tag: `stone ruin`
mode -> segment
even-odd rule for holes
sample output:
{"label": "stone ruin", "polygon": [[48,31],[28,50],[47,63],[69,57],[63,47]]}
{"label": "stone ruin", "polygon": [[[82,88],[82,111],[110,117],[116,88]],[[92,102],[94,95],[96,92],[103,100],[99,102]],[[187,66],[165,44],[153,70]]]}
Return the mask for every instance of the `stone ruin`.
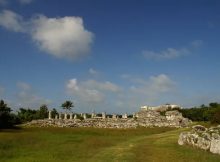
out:
{"label": "stone ruin", "polygon": [[194,125],[196,126],[193,126],[191,131],[187,132],[183,132],[179,135],[178,144],[181,145],[188,145],[211,152],[211,153],[220,154],[220,125],[216,127],[212,127],[208,129],[203,126],[199,125]]}
{"label": "stone ruin", "polygon": [[103,111],[102,116],[98,116],[94,113],[92,113],[90,118],[88,118],[87,114],[81,114],[81,115],[80,119],[78,119],[76,113],[74,116],[72,113],[68,113],[70,114],[64,113],[65,114],[60,113],[53,118],[52,117],[51,111],[49,111],[49,115],[48,119],[40,120],[34,120],[30,122],[25,124],[25,125],[30,126],[34,126],[47,127],[51,126],[58,127],[85,127],[106,128],[127,128],[148,127],[186,127],[191,121],[183,117],[181,113],[175,110],[176,111],[168,111],[164,114],[166,115],[162,115],[158,112],[153,110],[140,110],[139,112],[135,113],[133,113],[132,117],[127,114],[125,114],[121,116],[115,114],[111,115],[110,114],[111,118],[108,116]]}

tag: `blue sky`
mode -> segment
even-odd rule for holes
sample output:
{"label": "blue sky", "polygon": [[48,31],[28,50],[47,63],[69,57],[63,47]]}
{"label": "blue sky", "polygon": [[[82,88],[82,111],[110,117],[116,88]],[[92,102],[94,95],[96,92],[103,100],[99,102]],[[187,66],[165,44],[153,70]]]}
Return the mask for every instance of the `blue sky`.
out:
{"label": "blue sky", "polygon": [[42,104],[46,104],[50,107],[59,109],[62,102],[70,98],[75,104],[74,112],[90,112],[94,110],[98,112],[106,111],[110,113],[115,112],[119,113],[124,112],[131,113],[138,110],[141,105],[156,105],[168,103],[178,104],[184,107],[188,107],[220,101],[220,91],[219,87],[220,79],[219,53],[220,25],[220,2],[216,0],[193,0],[189,1],[159,0],[142,0],[138,1],[132,0],[77,0],[0,0],[0,81],[0,98],[5,99],[14,110],[23,107],[37,108]]}

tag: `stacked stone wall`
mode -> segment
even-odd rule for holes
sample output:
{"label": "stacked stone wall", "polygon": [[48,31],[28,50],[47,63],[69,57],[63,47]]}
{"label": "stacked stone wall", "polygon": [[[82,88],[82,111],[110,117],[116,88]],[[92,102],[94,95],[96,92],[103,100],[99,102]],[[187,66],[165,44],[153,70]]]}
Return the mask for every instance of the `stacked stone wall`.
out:
{"label": "stacked stone wall", "polygon": [[[150,110],[152,111],[141,111],[133,115],[133,118],[128,118],[126,114],[121,117],[123,118],[119,118],[115,115],[112,115],[112,118],[106,118],[106,114],[102,112],[102,117],[96,117],[93,114],[93,118],[87,118],[85,113],[81,115],[83,116],[82,120],[78,119],[74,116],[74,118],[70,117],[68,118],[66,117],[70,115],[64,114],[64,118],[62,118],[62,114],[59,114],[59,118],[52,119],[50,115],[48,119],[40,120],[34,120],[30,122],[25,124],[26,125],[31,126],[50,127],[48,126],[59,127],[85,127],[106,128],[136,128],[140,126],[143,127],[182,127],[186,126],[191,122],[187,119],[182,117],[182,116],[179,112],[175,111],[170,112],[165,114],[165,116],[160,115],[160,113]],[[49,115],[51,114],[50,112]]]}
{"label": "stacked stone wall", "polygon": [[197,126],[193,126],[192,130],[188,132],[182,132],[179,137],[178,142],[179,145],[190,145],[194,147],[208,151],[209,151],[216,154],[220,154],[220,125],[216,127],[212,127],[208,129],[203,126],[199,125],[195,125]]}

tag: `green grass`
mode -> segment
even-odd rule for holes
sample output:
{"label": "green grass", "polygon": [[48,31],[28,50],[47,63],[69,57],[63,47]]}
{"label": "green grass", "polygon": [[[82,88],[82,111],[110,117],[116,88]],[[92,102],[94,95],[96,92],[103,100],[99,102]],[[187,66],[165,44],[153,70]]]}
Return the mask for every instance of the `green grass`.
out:
{"label": "green grass", "polygon": [[110,161],[119,162],[128,161],[133,162],[138,161],[151,162],[169,162],[176,161],[174,162],[183,161],[192,162],[196,161],[201,162],[220,162],[220,155],[214,155],[208,152],[192,148],[188,146],[180,146],[177,144],[178,134],[185,129],[161,128],[149,128],[127,129],[126,130],[120,129],[106,129],[84,128],[23,128],[19,130],[1,131],[0,134],[0,162],[69,162],[76,161],[85,162],[89,161],[94,162]]}

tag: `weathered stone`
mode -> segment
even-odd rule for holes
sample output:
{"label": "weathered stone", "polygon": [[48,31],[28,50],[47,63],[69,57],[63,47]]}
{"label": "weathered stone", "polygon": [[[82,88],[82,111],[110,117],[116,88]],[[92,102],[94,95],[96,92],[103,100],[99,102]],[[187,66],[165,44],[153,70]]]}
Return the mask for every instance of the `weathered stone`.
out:
{"label": "weathered stone", "polygon": [[214,139],[211,140],[210,152],[217,154],[220,154],[220,140]]}
{"label": "weathered stone", "polygon": [[202,137],[198,137],[197,146],[197,147],[202,149],[205,150],[209,150],[211,142],[209,141],[211,140]]}
{"label": "weathered stone", "polygon": [[183,132],[179,135],[178,144],[180,145],[184,145],[184,144],[193,146],[204,150],[208,150],[213,153],[220,154],[220,132],[215,131],[218,130],[218,127],[213,127],[208,129],[203,126],[199,125],[196,125],[192,127],[193,129],[189,132]]}
{"label": "weathered stone", "polygon": [[94,118],[95,117],[95,113],[92,113],[91,116],[91,118]]}
{"label": "weathered stone", "polygon": [[128,118],[127,115],[128,114],[125,114],[121,117],[125,119]]}
{"label": "weathered stone", "polygon": [[112,117],[114,119],[116,119],[117,118],[115,114],[113,114]]}
{"label": "weathered stone", "polygon": [[59,113],[59,119],[62,119],[62,115],[63,114]]}
{"label": "weathered stone", "polygon": [[133,113],[133,118],[136,118],[136,113]]}
{"label": "weathered stone", "polygon": [[102,119],[105,119],[106,117],[106,113],[104,112],[102,112]]}
{"label": "weathered stone", "polygon": [[188,132],[182,132],[179,136],[178,143],[179,145],[183,145],[188,143],[187,140],[188,136]]}
{"label": "weathered stone", "polygon": [[[62,120],[61,113],[59,115],[59,119],[55,119],[41,120],[33,121],[27,124],[28,125],[48,126],[69,127],[87,127],[108,128],[135,128],[139,126],[146,127],[177,127],[187,126],[189,122],[188,121],[187,119],[182,117],[183,116],[178,113],[180,112],[171,112],[167,114],[173,117],[168,119],[167,120],[166,116],[160,115],[160,113],[152,110],[143,110],[135,114],[135,118],[127,118],[127,114],[124,114],[122,118],[120,118],[114,114],[113,113],[112,118],[106,118],[106,113],[103,112],[101,117],[96,116],[98,117],[88,118],[87,120],[86,114],[81,114],[84,119],[85,120],[81,120],[77,119],[77,115],[75,113],[74,118],[73,120],[72,118],[72,114],[71,112],[69,120],[65,120],[67,119],[67,115],[65,112],[64,116],[64,120]],[[182,121],[184,121],[185,120],[184,124]]]}
{"label": "weathered stone", "polygon": [[86,114],[83,114],[83,118],[86,119],[87,119],[87,118]]}
{"label": "weathered stone", "polygon": [[68,119],[72,120],[73,118],[73,114],[72,113],[68,114],[70,115],[70,118]]}
{"label": "weathered stone", "polygon": [[51,116],[51,111],[49,111],[48,115],[48,119],[49,119],[53,118]]}
{"label": "weathered stone", "polygon": [[207,130],[204,126],[200,125],[196,125],[192,127],[195,132],[200,132],[201,133],[206,131]]}
{"label": "weathered stone", "polygon": [[68,119],[67,118],[67,113],[65,113],[64,116],[64,120]]}

